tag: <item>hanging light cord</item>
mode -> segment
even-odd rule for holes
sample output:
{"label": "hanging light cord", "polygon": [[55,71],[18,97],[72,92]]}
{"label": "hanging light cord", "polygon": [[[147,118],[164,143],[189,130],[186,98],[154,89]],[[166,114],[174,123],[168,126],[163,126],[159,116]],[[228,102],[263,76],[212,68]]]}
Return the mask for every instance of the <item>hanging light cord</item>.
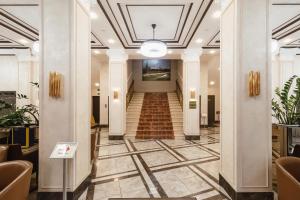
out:
{"label": "hanging light cord", "polygon": [[155,40],[155,32],[156,24],[152,24],[153,32],[153,40]]}

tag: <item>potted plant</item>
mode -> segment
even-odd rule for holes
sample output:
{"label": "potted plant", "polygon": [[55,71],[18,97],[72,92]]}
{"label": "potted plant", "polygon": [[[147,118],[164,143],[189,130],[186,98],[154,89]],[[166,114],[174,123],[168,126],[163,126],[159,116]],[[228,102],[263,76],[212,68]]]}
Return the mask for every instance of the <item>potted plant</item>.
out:
{"label": "potted plant", "polygon": [[[18,143],[25,147],[31,147],[34,143],[34,136],[38,129],[39,122],[38,117],[39,116],[38,109],[35,105],[29,104],[18,107],[14,104],[9,104],[4,100],[0,100],[0,109],[14,108],[12,109],[14,110],[0,117],[0,127],[5,128],[10,128],[11,132],[9,139],[9,143]],[[24,99],[28,99],[27,95],[21,94],[16,94],[16,98],[20,100]],[[38,83],[31,82],[31,84],[37,87],[39,86]]]}
{"label": "potted plant", "polygon": [[[279,100],[272,99],[272,107],[273,115],[278,121],[278,125],[280,145],[280,155],[285,156],[290,154],[293,148],[292,137],[297,137],[300,132],[300,126],[299,128],[300,120],[300,114],[299,110],[300,104],[300,79],[298,76],[294,75],[285,83],[283,89],[276,88],[275,93]],[[292,89],[294,81],[295,83],[294,89]]]}

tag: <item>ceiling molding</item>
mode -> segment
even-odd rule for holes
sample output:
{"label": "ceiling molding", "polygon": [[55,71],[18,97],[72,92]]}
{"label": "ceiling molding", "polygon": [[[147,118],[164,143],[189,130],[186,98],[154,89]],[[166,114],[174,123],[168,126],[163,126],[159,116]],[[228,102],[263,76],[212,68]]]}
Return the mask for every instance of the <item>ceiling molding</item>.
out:
{"label": "ceiling molding", "polygon": [[[139,3],[129,4],[130,1],[110,0],[97,0],[98,4],[112,27],[115,33],[125,49],[138,49],[144,41],[153,38],[147,38],[142,36],[137,33],[137,26],[133,19],[132,15],[133,9],[145,9],[145,7],[149,7],[149,9],[153,9],[155,7],[163,7],[166,9],[168,8],[174,12],[178,12],[178,19],[173,20],[177,22],[172,22],[171,27],[173,27],[172,32],[169,33],[170,38],[156,38],[166,43],[170,49],[180,49],[187,48],[201,23],[206,15],[214,0],[202,0],[190,2],[181,2],[177,4],[168,4],[162,0],[160,4],[150,4],[144,1],[143,2],[137,1]],[[136,16],[134,19],[136,20]]]}
{"label": "ceiling molding", "polygon": [[35,6],[39,6],[39,4],[0,4],[1,7],[9,7],[20,6],[29,7],[33,6],[34,7]]}
{"label": "ceiling molding", "polygon": [[22,20],[8,12],[1,8],[0,9],[0,25],[4,28],[22,36],[32,41],[37,41],[39,37],[38,30]]}
{"label": "ceiling molding", "polygon": [[294,17],[288,20],[279,26],[274,29],[273,28],[272,35],[273,39],[280,40],[296,32],[300,31],[300,14],[299,14]]}
{"label": "ceiling molding", "polygon": [[274,3],[271,5],[280,6],[291,6],[300,5],[300,3]]}
{"label": "ceiling molding", "polygon": [[281,47],[284,48],[300,48],[300,38],[297,39]]}
{"label": "ceiling molding", "polygon": [[108,49],[108,47],[103,44],[96,35],[92,32],[91,33],[91,48],[94,49]]}
{"label": "ceiling molding", "polygon": [[208,48],[219,49],[220,47],[220,31],[219,31],[214,35],[213,36],[207,44],[202,48],[210,49]]}
{"label": "ceiling molding", "polygon": [[0,49],[25,49],[29,48],[20,43],[5,36],[1,35],[0,36]]}

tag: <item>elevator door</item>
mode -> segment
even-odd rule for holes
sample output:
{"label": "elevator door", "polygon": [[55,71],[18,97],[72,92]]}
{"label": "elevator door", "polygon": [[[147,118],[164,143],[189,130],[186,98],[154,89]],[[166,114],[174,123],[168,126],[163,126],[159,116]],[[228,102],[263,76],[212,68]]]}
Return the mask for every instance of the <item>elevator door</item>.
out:
{"label": "elevator door", "polygon": [[214,126],[215,118],[215,95],[208,95],[208,125],[209,127],[213,127]]}

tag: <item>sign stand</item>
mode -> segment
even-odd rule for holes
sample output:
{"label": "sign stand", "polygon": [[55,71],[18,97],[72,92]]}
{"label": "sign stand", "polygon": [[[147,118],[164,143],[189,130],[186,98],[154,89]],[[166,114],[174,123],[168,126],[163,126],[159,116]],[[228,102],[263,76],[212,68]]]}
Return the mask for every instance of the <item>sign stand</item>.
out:
{"label": "sign stand", "polygon": [[73,159],[75,155],[76,149],[77,151],[77,145],[79,145],[75,142],[58,142],[54,148],[50,156],[51,159],[63,159],[63,200],[67,200],[67,163],[68,159]]}

